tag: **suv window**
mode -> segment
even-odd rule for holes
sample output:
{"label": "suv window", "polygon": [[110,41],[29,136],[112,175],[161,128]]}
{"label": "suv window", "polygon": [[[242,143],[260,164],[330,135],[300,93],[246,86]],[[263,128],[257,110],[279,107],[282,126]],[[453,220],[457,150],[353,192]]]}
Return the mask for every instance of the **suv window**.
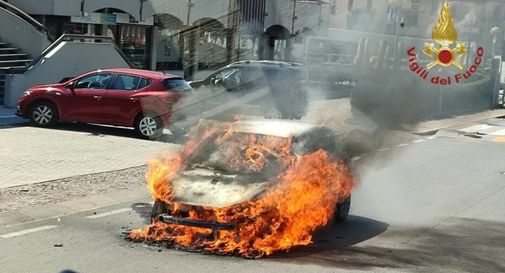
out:
{"label": "suv window", "polygon": [[265,73],[262,69],[256,68],[245,68],[241,76],[241,82],[245,84],[245,83],[254,82],[261,79],[265,77]]}
{"label": "suv window", "polygon": [[106,89],[108,84],[112,77],[112,74],[104,73],[98,73],[100,74],[95,74],[89,75],[79,80],[78,81],[75,86],[76,89]]}
{"label": "suv window", "polygon": [[111,89],[118,90],[129,90],[127,91],[137,90],[141,89],[145,87],[149,84],[149,80],[142,78],[134,76],[119,74],[118,74],[115,81],[114,85]]}
{"label": "suv window", "polygon": [[220,72],[215,75],[215,79],[218,80],[230,79],[234,81],[238,84],[240,83],[241,77],[241,70],[237,68],[229,68],[231,69],[226,69]]}
{"label": "suv window", "polygon": [[163,84],[167,89],[176,91],[181,92],[187,92],[191,90],[192,89],[191,87],[184,79],[180,78],[169,78],[171,79],[167,79],[163,80]]}

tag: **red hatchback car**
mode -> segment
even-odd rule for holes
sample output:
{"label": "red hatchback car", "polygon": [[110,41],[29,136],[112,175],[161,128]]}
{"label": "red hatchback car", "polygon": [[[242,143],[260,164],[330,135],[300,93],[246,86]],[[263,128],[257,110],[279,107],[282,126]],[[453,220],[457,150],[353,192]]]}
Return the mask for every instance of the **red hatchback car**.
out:
{"label": "red hatchback car", "polygon": [[151,71],[131,69],[105,69],[87,73],[62,83],[32,87],[24,93],[18,101],[17,115],[30,119],[36,126],[48,127],[59,121],[72,121],[113,125],[119,126],[134,127],[140,136],[147,138],[155,138],[161,135],[163,128],[168,126],[170,120],[172,105],[178,101],[184,93],[191,90],[189,84],[183,79],[174,75],[160,73]]}

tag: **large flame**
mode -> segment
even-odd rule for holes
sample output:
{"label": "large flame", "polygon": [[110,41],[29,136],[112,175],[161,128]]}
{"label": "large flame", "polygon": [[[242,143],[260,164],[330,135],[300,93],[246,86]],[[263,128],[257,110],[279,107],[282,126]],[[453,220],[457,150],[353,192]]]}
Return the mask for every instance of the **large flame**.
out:
{"label": "large flame", "polygon": [[446,47],[453,43],[457,40],[457,31],[454,25],[450,7],[448,1],[445,1],[441,9],[440,14],[437,25],[434,27],[432,35],[434,40],[442,46]]}
{"label": "large flame", "polygon": [[[236,223],[236,229],[231,231],[221,231],[217,233],[209,229],[175,225],[156,221],[143,229],[130,231],[129,238],[135,241],[161,243],[193,250],[201,250],[214,253],[236,255],[253,258],[269,255],[276,251],[287,250],[294,246],[310,244],[314,230],[327,224],[334,212],[337,203],[349,196],[353,187],[353,180],[345,165],[331,156],[327,151],[321,150],[301,156],[295,156],[290,150],[291,141],[272,137],[247,136],[241,139],[237,145],[248,145],[242,155],[237,154],[232,167],[238,170],[248,166],[259,173],[269,164],[267,158],[274,156],[282,162],[284,166],[280,175],[273,177],[272,185],[261,198],[234,206],[223,208],[191,208],[187,215],[194,220],[229,223]],[[224,139],[238,136],[229,129],[217,136],[218,130],[210,129],[190,140],[183,151],[177,155],[167,154],[150,162],[147,177],[148,187],[154,199],[172,204],[172,215],[180,216],[182,204],[173,204],[173,194],[170,181],[174,178],[175,173],[185,167],[186,162],[198,145],[207,145],[206,141],[220,142]]]}

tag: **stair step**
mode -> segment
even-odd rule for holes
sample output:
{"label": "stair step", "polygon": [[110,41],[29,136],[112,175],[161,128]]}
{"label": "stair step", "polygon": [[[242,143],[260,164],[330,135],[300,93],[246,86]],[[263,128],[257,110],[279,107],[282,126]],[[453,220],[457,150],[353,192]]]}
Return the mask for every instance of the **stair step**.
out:
{"label": "stair step", "polygon": [[5,53],[0,52],[0,58],[5,57],[19,57],[21,56],[25,57],[29,55],[25,53],[7,53],[3,54]]}
{"label": "stair step", "polygon": [[22,59],[21,60],[25,59],[29,57],[28,54],[23,53],[7,54],[1,54],[1,51],[0,54],[0,61],[6,61],[11,60],[13,61],[18,60]]}
{"label": "stair step", "polygon": [[6,51],[18,51],[18,48],[14,48],[9,47],[5,48],[0,48],[0,53],[2,53]]}
{"label": "stair step", "polygon": [[3,65],[9,63],[28,63],[34,61],[31,59],[18,59],[16,60],[4,60],[0,61],[0,65]]}
{"label": "stair step", "polygon": [[8,45],[8,43],[2,42],[0,42],[0,46],[4,46]]}
{"label": "stair step", "polygon": [[[0,74],[4,74],[10,72],[16,72],[16,70],[19,71],[23,71],[28,67],[26,66],[1,66],[0,64]],[[13,71],[8,71],[10,70],[15,70]]]}

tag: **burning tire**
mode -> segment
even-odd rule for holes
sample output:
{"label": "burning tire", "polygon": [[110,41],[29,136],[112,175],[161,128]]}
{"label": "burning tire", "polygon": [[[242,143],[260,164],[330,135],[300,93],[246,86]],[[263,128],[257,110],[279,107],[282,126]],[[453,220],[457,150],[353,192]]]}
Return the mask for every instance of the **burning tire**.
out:
{"label": "burning tire", "polygon": [[49,127],[55,124],[58,120],[58,114],[56,106],[52,103],[44,101],[42,101],[34,104],[30,111],[29,116],[30,120],[35,126],[42,127]]}
{"label": "burning tire", "polygon": [[153,205],[151,212],[151,223],[153,223],[156,218],[160,215],[163,214],[168,213],[168,209],[165,203],[164,203],[160,201],[155,201],[155,202]]}
{"label": "burning tire", "polygon": [[341,202],[337,204],[336,210],[335,213],[335,222],[341,222],[345,221],[349,213],[350,208],[351,204],[351,197],[349,196],[348,198]]}

